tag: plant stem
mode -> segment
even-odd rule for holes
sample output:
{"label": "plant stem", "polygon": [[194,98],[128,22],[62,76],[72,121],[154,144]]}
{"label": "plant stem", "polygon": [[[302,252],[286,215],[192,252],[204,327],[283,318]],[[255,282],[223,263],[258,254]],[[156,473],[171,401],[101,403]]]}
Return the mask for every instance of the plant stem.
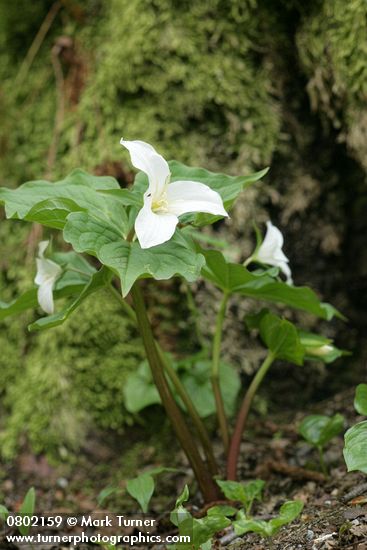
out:
{"label": "plant stem", "polygon": [[319,458],[321,469],[326,478],[329,476],[327,467],[325,461],[324,457],[323,448],[320,446],[317,447],[318,450]]}
{"label": "plant stem", "polygon": [[126,301],[122,296],[118,290],[112,285],[111,286],[110,284],[109,289],[112,294],[118,301],[121,306],[127,315],[133,322],[136,326],[137,322],[137,319],[136,314],[134,310]]}
{"label": "plant stem", "polygon": [[198,434],[207,460],[209,471],[213,476],[218,473],[218,469],[209,437],[206,429],[191,399],[177,374],[170,363],[166,358],[163,351],[157,343],[157,348],[160,359],[179,396],[184,404]]}
{"label": "plant stem", "polygon": [[131,292],[133,298],[137,320],[149,364],[151,368],[153,378],[161,398],[164,407],[176,433],[178,439],[192,467],[205,501],[206,502],[212,502],[218,498],[219,491],[211,475],[201,457],[194,441],[183,417],[170,391],[161,363],[147,314],[143,298],[137,282],[133,286]]}
{"label": "plant stem", "polygon": [[187,304],[192,317],[195,329],[197,340],[202,350],[206,350],[207,346],[204,340],[200,330],[199,324],[199,320],[200,314],[195,302],[190,286],[187,282],[186,284],[186,288]]}
{"label": "plant stem", "polygon": [[[157,341],[156,344],[157,350],[161,362],[172,382],[177,392],[185,406],[190,417],[196,429],[202,445],[207,461],[210,473],[214,476],[218,473],[218,469],[212,448],[209,436],[204,424],[199,415],[192,401],[180,379],[165,356],[163,351]],[[136,326],[137,323],[137,318],[134,310],[123,298],[116,288],[110,285],[110,290],[115,298],[117,299],[124,310]]]}
{"label": "plant stem", "polygon": [[225,411],[223,399],[220,387],[219,371],[221,347],[223,324],[227,307],[229,297],[229,293],[224,293],[217,316],[215,333],[214,335],[212,355],[212,363],[211,380],[215,399],[218,422],[221,435],[225,451],[226,453],[228,451],[229,443],[229,433],[228,424]]}
{"label": "plant stem", "polygon": [[227,479],[232,480],[236,479],[237,466],[242,435],[247,421],[249,411],[254,397],[262,381],[275,358],[273,354],[270,351],[253,379],[245,395],[237,418],[228,456],[227,469]]}

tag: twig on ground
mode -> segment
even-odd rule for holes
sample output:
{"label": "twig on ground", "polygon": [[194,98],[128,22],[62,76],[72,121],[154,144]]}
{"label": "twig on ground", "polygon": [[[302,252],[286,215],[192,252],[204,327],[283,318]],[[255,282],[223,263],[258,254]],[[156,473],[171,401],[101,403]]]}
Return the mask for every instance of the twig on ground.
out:
{"label": "twig on ground", "polygon": [[367,482],[363,483],[362,483],[356,487],[355,487],[347,493],[341,498],[342,502],[348,502],[354,498],[361,495],[366,492],[367,492]]}
{"label": "twig on ground", "polygon": [[283,462],[279,462],[270,459],[266,461],[265,465],[268,469],[278,473],[286,475],[294,479],[301,480],[306,480],[322,482],[325,481],[325,476],[321,473],[295,466],[292,466],[287,463]]}

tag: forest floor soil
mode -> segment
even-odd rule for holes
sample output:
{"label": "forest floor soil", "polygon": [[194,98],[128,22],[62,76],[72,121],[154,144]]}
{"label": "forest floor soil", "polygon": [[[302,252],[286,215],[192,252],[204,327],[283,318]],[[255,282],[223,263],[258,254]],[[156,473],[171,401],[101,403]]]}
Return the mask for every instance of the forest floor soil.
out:
{"label": "forest floor soil", "polygon": [[[367,477],[359,472],[347,473],[343,457],[343,434],[333,439],[326,449],[325,458],[329,471],[328,478],[320,473],[317,454],[298,434],[298,425],[305,415],[316,413],[331,415],[338,412],[344,414],[346,428],[359,420],[353,408],[354,389],[350,389],[312,407],[306,411],[281,413],[272,416],[271,420],[252,416],[241,446],[241,460],[239,468],[239,480],[262,479],[266,482],[263,501],[255,506],[253,513],[256,518],[268,519],[275,516],[285,500],[300,499],[304,504],[303,512],[297,520],[285,527],[270,541],[251,533],[237,538],[230,528],[218,534],[213,541],[213,549],[251,550],[367,550]],[[133,427],[130,438],[128,433],[124,435],[124,443],[116,443],[111,435],[109,440],[95,433],[73,464],[51,465],[44,455],[35,456],[25,449],[12,464],[1,464],[0,489],[3,503],[12,511],[19,511],[24,495],[31,485],[35,487],[37,496],[36,511],[78,515],[107,512],[131,515],[134,511],[133,500],[126,494],[127,462],[133,473],[136,459],[140,471],[161,465],[179,468],[178,474],[165,474],[158,481],[156,494],[151,501],[152,515],[157,517],[172,510],[177,496],[186,483],[194,487],[191,471],[180,451],[172,444],[170,462],[165,464],[158,462],[156,450],[152,444],[143,445],[139,443],[140,434]],[[200,516],[203,512],[199,497],[192,494],[189,507],[192,514]],[[4,533],[16,533],[8,527],[3,531],[0,548],[13,549],[19,548],[5,541]],[[37,549],[53,550],[70,547],[50,545],[37,546]],[[107,487],[112,488],[109,496],[103,500],[101,491]],[[137,446],[137,453],[128,449],[132,439]],[[98,548],[102,546],[84,545],[73,549]],[[216,443],[218,459],[221,460],[219,442]],[[166,522],[164,529],[172,530],[172,525]],[[27,550],[27,546],[23,545],[21,550]]]}

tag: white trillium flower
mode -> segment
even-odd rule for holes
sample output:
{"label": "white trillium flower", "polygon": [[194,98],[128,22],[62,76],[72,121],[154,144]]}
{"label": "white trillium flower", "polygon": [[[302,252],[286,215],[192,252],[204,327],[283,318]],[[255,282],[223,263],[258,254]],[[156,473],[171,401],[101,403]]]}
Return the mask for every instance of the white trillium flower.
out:
{"label": "white trillium flower", "polygon": [[62,268],[57,264],[51,260],[44,257],[45,251],[50,241],[40,241],[38,248],[38,256],[36,259],[37,271],[34,283],[39,286],[37,295],[39,304],[44,312],[50,315],[54,313],[53,288],[56,281],[62,272]]}
{"label": "white trillium flower", "polygon": [[228,215],[225,209],[220,195],[202,183],[194,181],[180,181],[170,182],[170,172],[168,162],[150,145],[141,141],[128,141],[121,139],[120,143],[129,150],[133,166],[147,174],[149,182],[148,188],[144,195],[144,204],[137,216],[135,223],[135,231],[141,248],[146,249],[163,243],[172,238],[179,220],[178,216],[188,213],[200,212],[227,217]]}
{"label": "white trillium flower", "polygon": [[265,264],[277,267],[283,272],[287,279],[287,284],[292,284],[291,270],[288,264],[289,261],[282,249],[284,242],[283,236],[280,230],[271,223],[271,221],[267,221],[267,231],[264,239],[258,250],[256,252],[253,259]]}

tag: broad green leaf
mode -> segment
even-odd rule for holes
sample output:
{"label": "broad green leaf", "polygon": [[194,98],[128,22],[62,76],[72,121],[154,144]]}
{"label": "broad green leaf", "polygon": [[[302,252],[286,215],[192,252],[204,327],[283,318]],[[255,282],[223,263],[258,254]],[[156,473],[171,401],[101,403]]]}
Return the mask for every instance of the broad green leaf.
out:
{"label": "broad green leaf", "polygon": [[[34,514],[35,506],[35,501],[36,497],[35,490],[32,486],[28,491],[25,496],[22,504],[19,510],[20,515],[29,517]],[[21,535],[25,535],[29,532],[30,526],[19,525],[19,531]]]}
{"label": "broad green leaf", "polygon": [[60,311],[48,316],[40,318],[27,328],[31,331],[36,331],[48,329],[63,324],[68,318],[88,296],[107,286],[110,282],[112,277],[112,272],[105,267],[103,267],[91,277],[89,282],[84,287],[77,298]]}
{"label": "broad green leaf", "polygon": [[[191,368],[180,376],[184,385],[200,416],[205,418],[206,417],[216,413],[216,409],[210,377],[211,365],[210,361],[199,361],[192,364]],[[238,373],[231,365],[221,362],[219,366],[219,382],[226,412],[228,416],[234,416],[236,401],[241,385],[240,379]]]}
{"label": "broad green leaf", "polygon": [[135,281],[140,278],[153,278],[157,280],[165,280],[177,275],[181,276],[191,282],[198,278],[203,265],[205,261],[202,255],[187,247],[186,241],[181,234],[177,231],[173,238],[164,244],[147,249],[141,249],[139,242],[128,243],[122,240],[108,243],[99,248],[97,255],[101,262],[109,267],[119,275],[121,282],[123,296],[127,295]]}
{"label": "broad green leaf", "polygon": [[36,204],[27,212],[23,219],[27,221],[37,222],[47,227],[62,229],[65,225],[67,217],[71,212],[75,212],[85,210],[72,200],[67,198],[53,198],[51,199],[47,199]]}
{"label": "broad green leaf", "polygon": [[299,427],[299,433],[307,442],[316,447],[322,447],[343,430],[344,422],[344,417],[338,413],[331,417],[323,415],[311,415],[306,417],[301,423]]}
{"label": "broad green leaf", "polygon": [[149,503],[154,491],[155,485],[154,479],[151,475],[144,473],[134,478],[127,481],[126,488],[128,492],[139,504],[143,512],[145,513],[148,511],[148,507]]}
{"label": "broad green leaf", "polygon": [[259,326],[260,335],[264,343],[275,358],[290,361],[298,365],[303,365],[304,349],[301,345],[296,327],[288,321],[280,318],[272,313],[267,313],[261,320]]}
{"label": "broad green leaf", "polygon": [[307,287],[295,287],[274,279],[266,273],[260,274],[251,273],[242,265],[231,263],[226,261],[222,253],[212,250],[208,251],[200,250],[205,255],[206,263],[201,274],[208,280],[225,292],[232,293],[237,293],[241,295],[272,302],[285,304],[294,308],[303,310],[322,318],[330,320],[334,316],[343,317],[332,305],[326,303],[320,302],[315,293]]}
{"label": "broad green leaf", "polygon": [[101,248],[105,245],[114,242],[123,241],[123,233],[112,224],[104,220],[99,220],[93,217],[89,214],[85,212],[77,212],[69,215],[63,233],[65,241],[71,244],[75,251],[81,253],[87,253],[97,257]]}
{"label": "broad green leaf", "polygon": [[[51,183],[44,180],[28,182],[15,189],[0,188],[0,204],[4,204],[7,218],[26,219],[54,227],[61,228],[65,222],[67,211],[72,212],[77,208],[82,211],[86,211],[95,218],[101,220],[106,220],[120,231],[126,231],[128,219],[122,204],[117,202],[114,198],[98,193],[98,190],[109,189],[119,189],[118,183],[114,178],[93,176],[81,170],[75,170],[64,179],[55,183]],[[54,216],[50,211],[52,207],[52,200],[56,200],[57,211]]]}
{"label": "broad green leaf", "polygon": [[143,361],[136,371],[129,374],[123,390],[125,406],[128,411],[132,413],[137,413],[145,408],[154,404],[161,404],[159,393],[153,381],[147,361]]}
{"label": "broad green leaf", "polygon": [[70,270],[69,275],[73,274],[74,272],[79,276],[83,277],[84,274],[88,280],[97,270],[81,255],[73,251],[69,251],[67,252],[55,252],[50,254],[50,258],[57,263],[67,270]]}
{"label": "broad green leaf", "polygon": [[226,480],[227,481],[217,480],[217,483],[222,490],[224,494],[229,500],[239,501],[244,505],[247,517],[250,513],[253,501],[257,500],[261,501],[262,497],[262,493],[265,483],[264,481],[258,479],[243,483]]}
{"label": "broad green leaf", "polygon": [[344,438],[345,444],[343,452],[345,461],[347,466],[348,472],[357,470],[367,474],[367,421],[363,421],[351,427],[345,434]]}
{"label": "broad green leaf", "polygon": [[[210,379],[210,373],[211,365],[210,361],[199,360],[187,364],[184,369],[183,373],[180,367],[181,363],[172,363],[172,365],[178,373],[181,380],[200,416],[205,417],[216,413],[216,409]],[[145,360],[135,372],[129,374],[124,390],[125,405],[128,411],[132,413],[136,413],[149,406],[161,403],[160,396],[152,379],[149,366]],[[227,364],[221,363],[219,369],[220,386],[222,390],[223,399],[226,411],[229,416],[233,415],[235,408],[236,399],[241,386],[238,374],[234,368]],[[180,406],[185,409],[183,404],[175,392],[174,388],[171,389]]]}
{"label": "broad green leaf", "polygon": [[354,404],[355,409],[358,413],[362,415],[367,416],[367,384],[359,384],[356,389]]}
{"label": "broad green leaf", "polygon": [[143,206],[143,194],[136,191],[136,189],[125,189],[119,188],[121,189],[111,189],[103,190],[99,191],[99,193],[112,197],[118,201],[122,204],[126,206],[134,206],[140,208]]}

